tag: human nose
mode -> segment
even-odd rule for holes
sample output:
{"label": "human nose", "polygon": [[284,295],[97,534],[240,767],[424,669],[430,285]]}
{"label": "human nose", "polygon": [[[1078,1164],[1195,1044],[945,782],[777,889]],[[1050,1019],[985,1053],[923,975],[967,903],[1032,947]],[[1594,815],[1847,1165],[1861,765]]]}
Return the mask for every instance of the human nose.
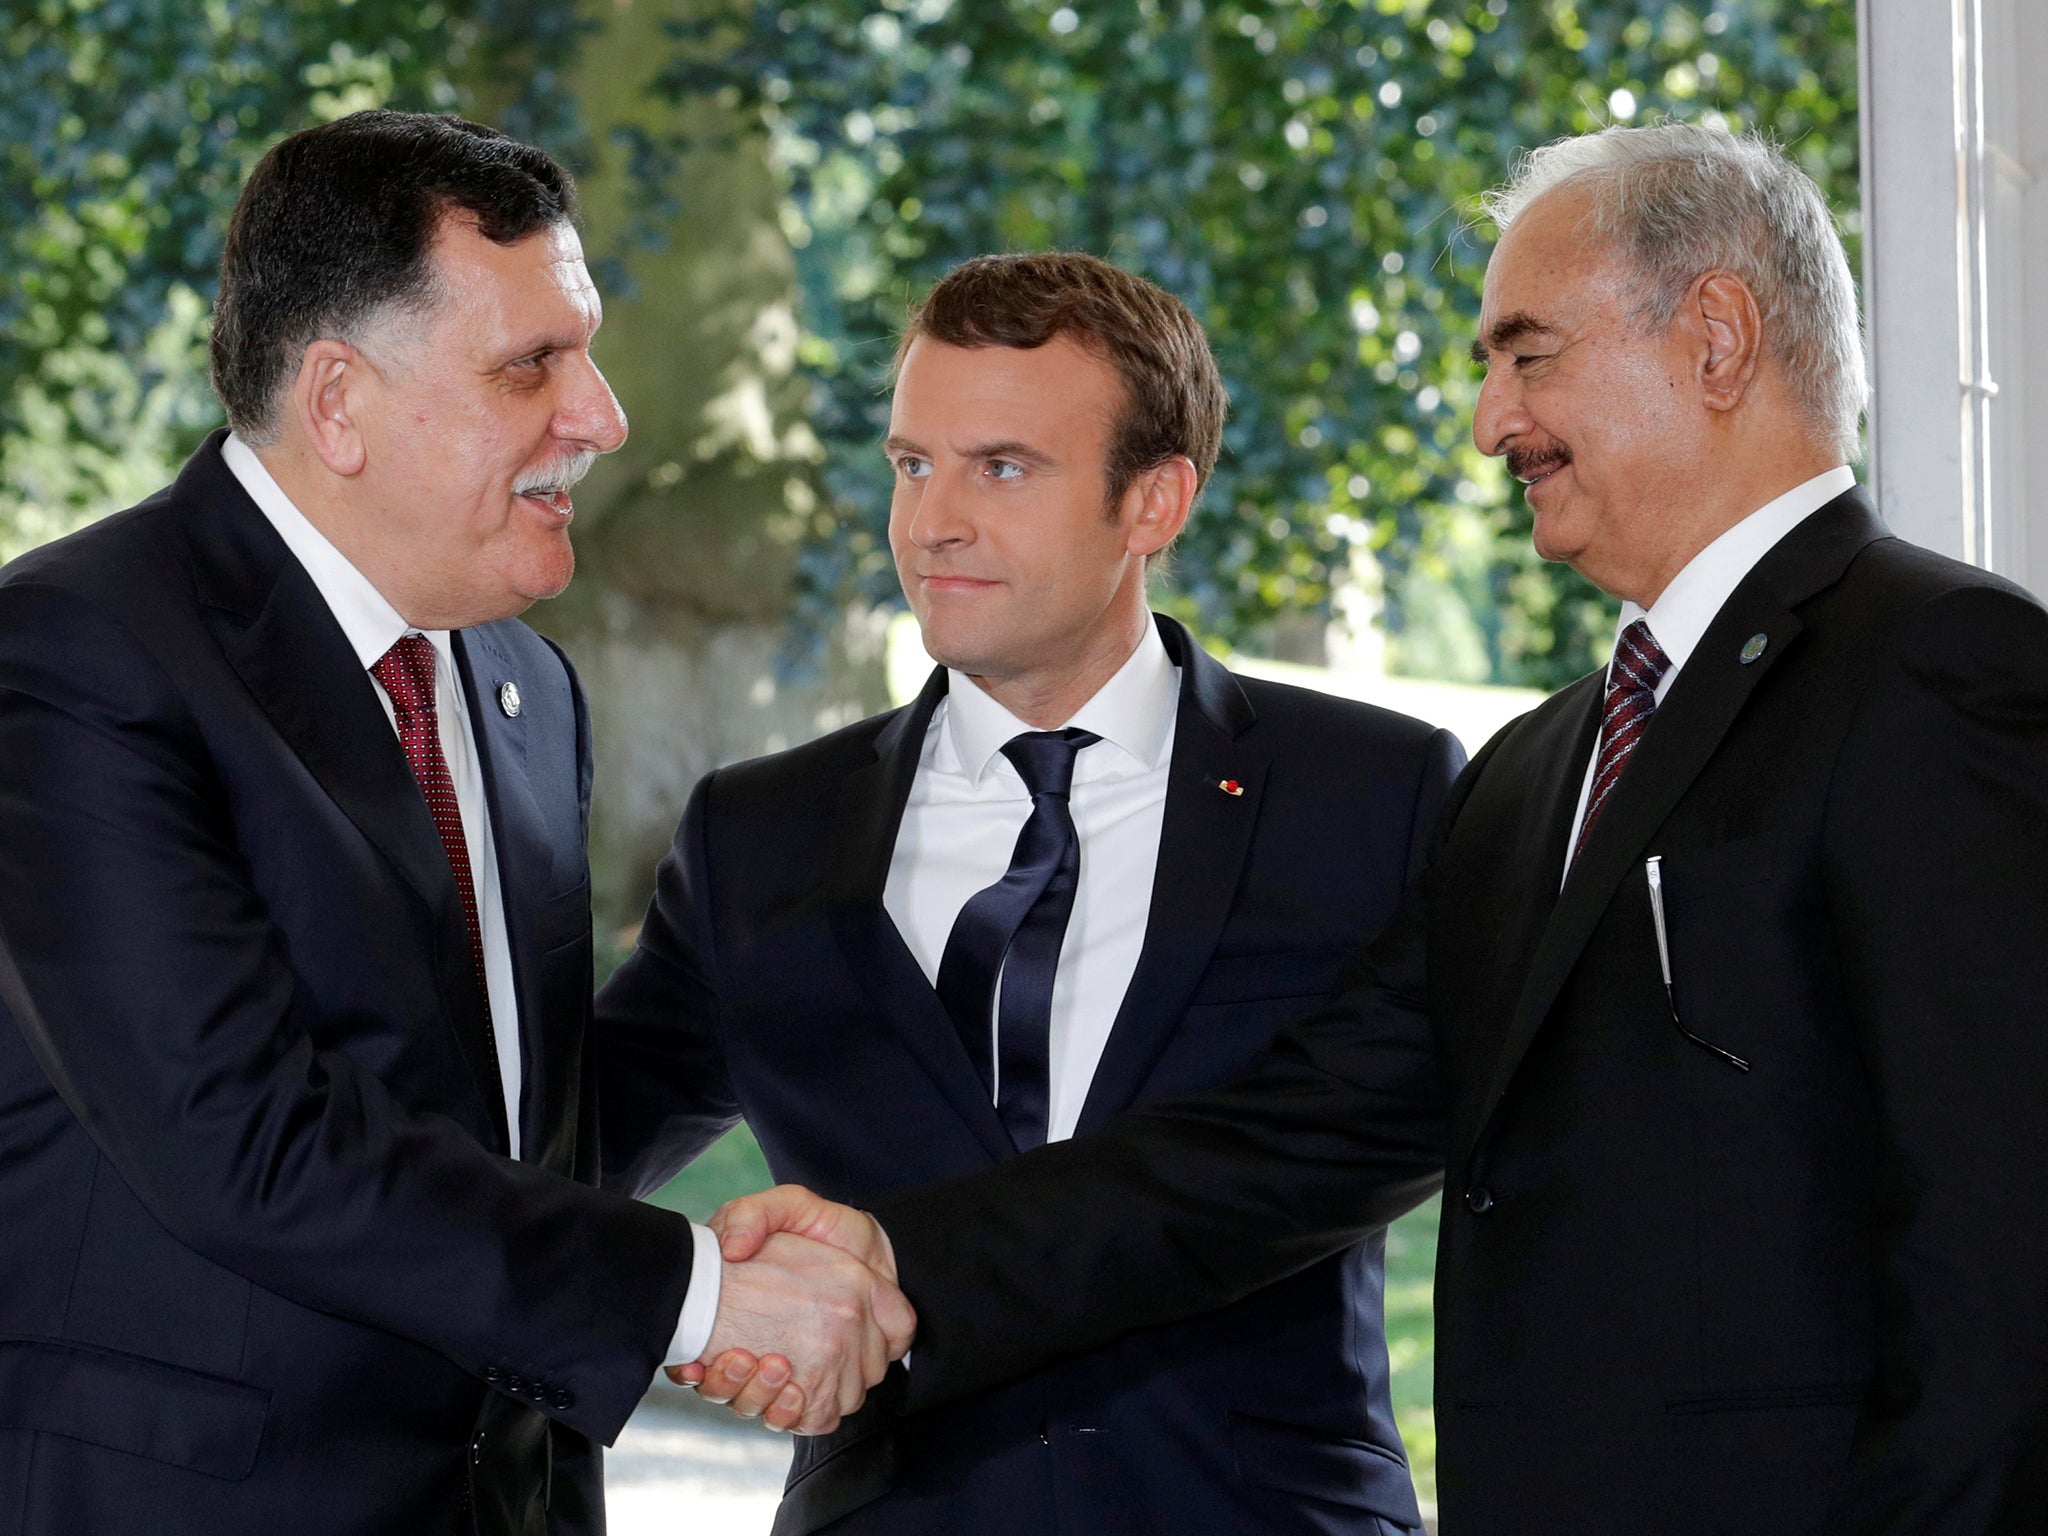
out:
{"label": "human nose", "polygon": [[1496,457],[1504,455],[1514,437],[1529,430],[1530,424],[1511,373],[1490,367],[1481,385],[1473,419],[1472,435],[1475,446],[1484,454]]}
{"label": "human nose", "polygon": [[629,428],[626,415],[603,375],[592,360],[585,358],[571,381],[557,416],[556,435],[586,445],[596,453],[610,453],[626,442]]}
{"label": "human nose", "polygon": [[972,523],[965,510],[965,499],[949,477],[935,465],[924,480],[915,484],[911,492],[915,500],[908,510],[906,533],[913,544],[927,552],[972,540]]}

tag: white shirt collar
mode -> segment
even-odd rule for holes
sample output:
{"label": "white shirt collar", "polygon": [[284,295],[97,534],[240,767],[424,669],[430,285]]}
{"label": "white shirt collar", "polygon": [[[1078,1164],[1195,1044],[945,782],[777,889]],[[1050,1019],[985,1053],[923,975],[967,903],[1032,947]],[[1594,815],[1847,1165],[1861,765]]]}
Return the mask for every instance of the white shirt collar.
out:
{"label": "white shirt collar", "polygon": [[1681,669],[1720,609],[1765,554],[1811,514],[1857,484],[1849,466],[1838,466],[1798,485],[1730,527],[1684,566],[1646,612],[1632,601],[1623,603],[1616,634],[1638,618],[1647,618],[1651,631],[1671,663],[1671,675]]}
{"label": "white shirt collar", "polygon": [[222,459],[306,571],[337,620],[365,671],[375,664],[406,633],[424,633],[453,673],[453,661],[448,631],[417,631],[324,534],[294,505],[255,452],[232,432],[222,445]]}
{"label": "white shirt collar", "polygon": [[[1157,768],[1169,745],[1178,705],[1179,673],[1149,617],[1142,638],[1124,664],[1065,724],[1095,733],[1144,768]],[[966,674],[949,669],[945,726],[964,772],[978,785],[1005,744],[1016,735],[1038,729],[1018,719]]]}

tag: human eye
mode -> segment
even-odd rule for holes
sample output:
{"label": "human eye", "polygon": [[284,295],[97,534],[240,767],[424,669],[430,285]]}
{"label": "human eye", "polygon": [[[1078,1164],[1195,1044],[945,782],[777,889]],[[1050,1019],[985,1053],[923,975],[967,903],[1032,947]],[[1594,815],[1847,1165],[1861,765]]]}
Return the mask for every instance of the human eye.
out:
{"label": "human eye", "polygon": [[544,371],[555,350],[551,348],[546,348],[514,359],[505,365],[505,372],[517,380],[530,381],[538,378]]}
{"label": "human eye", "polygon": [[911,480],[922,480],[929,475],[931,468],[930,461],[919,455],[908,453],[895,455],[894,464],[900,477]]}
{"label": "human eye", "polygon": [[993,479],[1000,481],[1010,481],[1022,478],[1024,474],[1024,468],[1014,461],[1005,459],[992,459],[987,463],[985,472]]}

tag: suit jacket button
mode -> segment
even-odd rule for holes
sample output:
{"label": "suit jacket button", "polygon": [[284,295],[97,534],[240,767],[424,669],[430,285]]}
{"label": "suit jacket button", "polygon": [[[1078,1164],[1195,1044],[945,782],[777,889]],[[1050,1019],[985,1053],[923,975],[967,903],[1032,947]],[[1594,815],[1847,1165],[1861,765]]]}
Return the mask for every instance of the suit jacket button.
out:
{"label": "suit jacket button", "polygon": [[1484,1215],[1494,1208],[1496,1202],[1494,1193],[1486,1185],[1479,1185],[1469,1189],[1465,1197],[1465,1203],[1469,1211],[1476,1215]]}
{"label": "suit jacket button", "polygon": [[483,1378],[487,1384],[495,1386],[504,1381],[505,1373],[500,1367],[493,1365],[485,1368]]}
{"label": "suit jacket button", "polygon": [[557,1388],[549,1396],[549,1404],[557,1410],[566,1412],[574,1407],[576,1399],[573,1393],[565,1388]]}

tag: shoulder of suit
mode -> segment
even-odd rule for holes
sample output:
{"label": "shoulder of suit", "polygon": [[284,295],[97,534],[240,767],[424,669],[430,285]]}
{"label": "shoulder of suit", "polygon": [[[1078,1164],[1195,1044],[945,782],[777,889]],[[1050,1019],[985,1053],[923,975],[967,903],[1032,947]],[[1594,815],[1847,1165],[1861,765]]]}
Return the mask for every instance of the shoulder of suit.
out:
{"label": "shoulder of suit", "polygon": [[1257,727],[1275,734],[1309,733],[1318,738],[1369,742],[1383,750],[1424,749],[1440,728],[1423,720],[1381,706],[1311,688],[1231,672],[1257,716]]}
{"label": "shoulder of suit", "polygon": [[1953,594],[1994,594],[2038,605],[2039,599],[2008,579],[1896,537],[1878,538],[1861,550],[1844,575],[1843,588],[1879,599],[1893,612],[1902,613]]}
{"label": "shoulder of suit", "polygon": [[2002,577],[1895,538],[1880,540],[1863,551],[1839,587],[1843,620],[1858,634],[1858,653],[1870,656],[1888,655],[1925,682],[1946,686],[1973,678],[2024,679],[2030,691],[2048,685],[2048,613],[2035,595]]}
{"label": "shoulder of suit", "polygon": [[91,600],[118,605],[150,589],[161,592],[187,580],[188,563],[172,508],[171,489],[167,488],[143,502],[20,555],[0,569],[0,587],[33,584],[65,588]]}
{"label": "shoulder of suit", "polygon": [[858,720],[798,746],[724,765],[716,770],[722,797],[741,791],[779,795],[798,788],[815,794],[819,788],[875,761],[875,740],[909,705]]}

